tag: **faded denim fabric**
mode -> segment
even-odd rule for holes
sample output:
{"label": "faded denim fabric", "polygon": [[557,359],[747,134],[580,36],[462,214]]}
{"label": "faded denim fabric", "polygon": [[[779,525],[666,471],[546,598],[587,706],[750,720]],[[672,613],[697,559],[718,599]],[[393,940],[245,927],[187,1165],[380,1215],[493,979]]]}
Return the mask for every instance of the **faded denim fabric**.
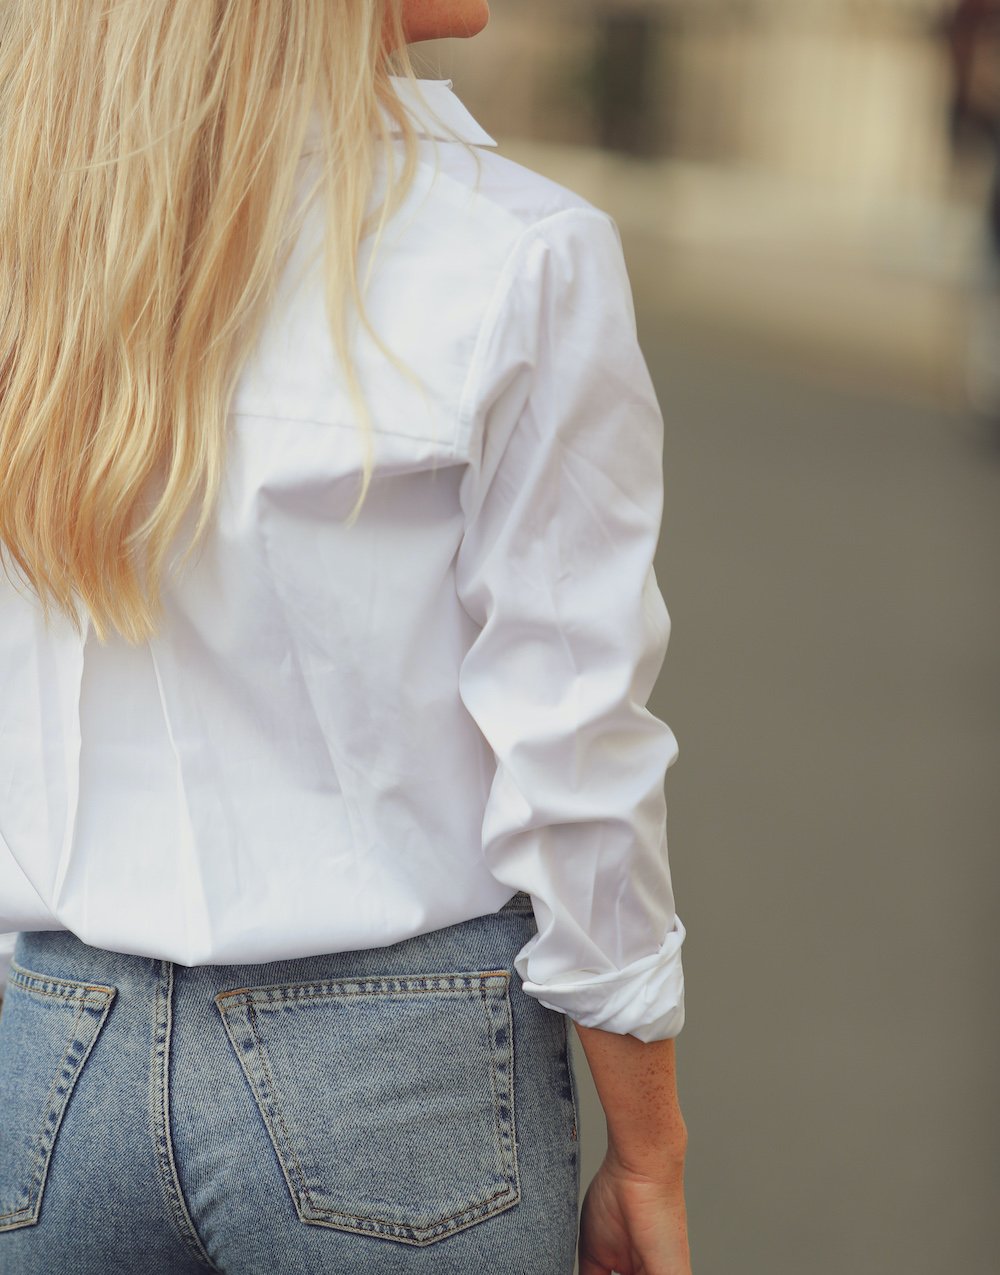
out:
{"label": "faded denim fabric", "polygon": [[19,933],[0,1023],[0,1275],[226,1272],[230,1275],[368,1275],[571,1275],[575,1256],[579,1195],[578,1108],[566,1017],[523,992],[512,961],[537,928],[529,894],[519,892],[501,910],[385,947],[264,963],[197,967],[91,947],[66,930]]}

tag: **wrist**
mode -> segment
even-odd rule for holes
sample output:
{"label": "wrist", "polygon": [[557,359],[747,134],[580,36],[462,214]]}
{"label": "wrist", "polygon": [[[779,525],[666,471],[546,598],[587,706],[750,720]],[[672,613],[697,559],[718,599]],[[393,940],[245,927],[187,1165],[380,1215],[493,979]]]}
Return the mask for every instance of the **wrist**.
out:
{"label": "wrist", "polygon": [[577,1028],[606,1118],[609,1145],[618,1161],[638,1173],[652,1173],[659,1177],[683,1165],[687,1144],[687,1130],[679,1104],[676,1082],[675,1040],[671,1038],[650,1042],[591,1028],[581,1028],[578,1023]]}
{"label": "wrist", "polygon": [[644,1180],[683,1185],[687,1145],[686,1135],[682,1140],[668,1139],[661,1144],[636,1146],[632,1141],[621,1145],[609,1135],[606,1158],[609,1169],[620,1176],[638,1180]]}

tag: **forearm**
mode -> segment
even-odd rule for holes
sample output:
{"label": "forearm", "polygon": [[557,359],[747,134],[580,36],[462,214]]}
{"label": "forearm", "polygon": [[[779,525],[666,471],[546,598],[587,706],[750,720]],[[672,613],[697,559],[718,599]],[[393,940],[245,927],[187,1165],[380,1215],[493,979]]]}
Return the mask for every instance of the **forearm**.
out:
{"label": "forearm", "polygon": [[674,1038],[644,1042],[635,1037],[582,1026],[574,1021],[607,1120],[609,1148],[625,1166],[637,1172],[659,1175],[674,1168],[682,1169],[687,1143],[687,1129],[680,1109],[676,1084],[676,1059]]}

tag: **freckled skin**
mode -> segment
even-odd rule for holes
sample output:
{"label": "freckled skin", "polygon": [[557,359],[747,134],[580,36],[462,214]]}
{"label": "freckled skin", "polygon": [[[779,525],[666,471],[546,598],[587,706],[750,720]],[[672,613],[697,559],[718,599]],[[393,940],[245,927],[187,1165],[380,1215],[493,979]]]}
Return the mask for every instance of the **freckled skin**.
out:
{"label": "freckled skin", "polygon": [[405,33],[408,43],[441,38],[466,38],[478,34],[487,24],[490,14],[488,0],[404,0],[403,11]]}
{"label": "freckled skin", "polygon": [[679,1107],[676,1083],[675,1039],[643,1042],[631,1036],[615,1034],[575,1024],[607,1118],[609,1141],[629,1166],[662,1176],[680,1162],[687,1139],[686,1125]]}

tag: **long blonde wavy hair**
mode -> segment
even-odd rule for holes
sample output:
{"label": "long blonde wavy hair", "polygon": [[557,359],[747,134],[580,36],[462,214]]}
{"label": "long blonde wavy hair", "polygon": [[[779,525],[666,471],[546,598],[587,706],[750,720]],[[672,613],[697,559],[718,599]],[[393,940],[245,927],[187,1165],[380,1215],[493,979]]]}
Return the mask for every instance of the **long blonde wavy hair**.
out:
{"label": "long blonde wavy hair", "polygon": [[[85,605],[101,642],[113,629],[135,645],[154,635],[162,615],[160,592],[168,546],[196,498],[202,502],[185,563],[207,528],[222,475],[229,403],[307,209],[317,193],[326,200],[325,282],[329,323],[365,433],[365,464],[354,520],[371,480],[372,430],[350,359],[351,312],[368,327],[356,264],[361,240],[382,228],[405,194],[416,168],[415,130],[392,87],[391,74],[416,78],[404,39],[401,0],[0,0],[0,562],[6,549],[41,603],[47,625],[53,604],[83,633],[78,603]],[[306,200],[296,201],[298,163],[314,106],[322,116],[321,175]],[[403,163],[387,163],[387,196],[375,214],[369,211],[371,177],[380,146],[392,160],[391,133],[380,106],[404,137]]]}

